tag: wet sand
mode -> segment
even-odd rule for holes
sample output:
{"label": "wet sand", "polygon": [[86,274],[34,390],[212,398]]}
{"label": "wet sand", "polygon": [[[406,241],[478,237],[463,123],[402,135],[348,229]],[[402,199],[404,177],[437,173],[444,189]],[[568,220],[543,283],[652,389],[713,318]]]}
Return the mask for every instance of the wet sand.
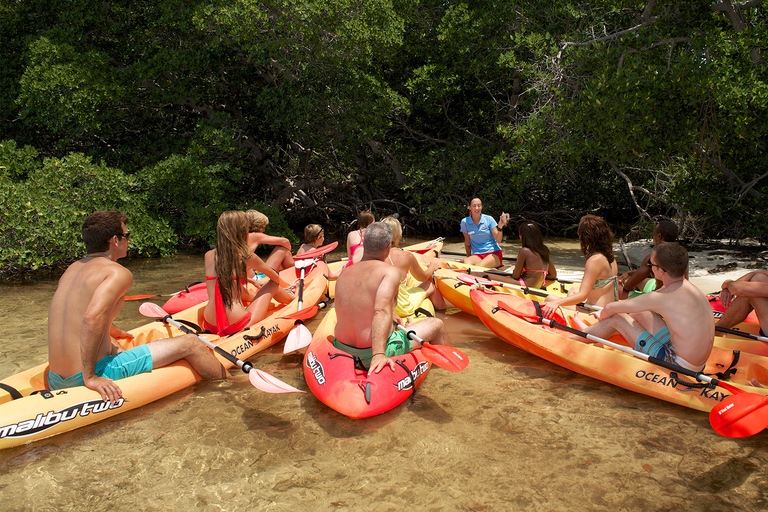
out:
{"label": "wet sand", "polygon": [[[133,510],[191,509],[198,510],[466,510],[479,511],[534,510],[766,510],[768,493],[768,433],[741,440],[721,437],[712,430],[705,414],[632,393],[553,365],[510,346],[488,331],[476,318],[452,308],[443,315],[454,345],[470,355],[470,368],[457,374],[434,367],[412,400],[389,413],[366,420],[350,420],[325,407],[311,395],[270,395],[255,390],[241,372],[227,382],[206,382],[106,422],[0,453],[0,484],[4,510],[98,509]],[[56,283],[41,283],[32,288],[0,286],[0,302],[6,320],[0,332],[0,377],[46,360],[44,312]],[[200,257],[179,257],[161,262],[129,262],[137,280],[129,293],[169,293],[198,278]],[[253,360],[257,366],[304,390],[299,355],[283,355],[278,347]],[[129,327],[143,323],[136,303],[127,303],[119,325]],[[578,269],[584,260],[575,259],[557,267]],[[319,322],[319,316],[307,324],[311,331]],[[552,242],[554,256],[562,255]]]}

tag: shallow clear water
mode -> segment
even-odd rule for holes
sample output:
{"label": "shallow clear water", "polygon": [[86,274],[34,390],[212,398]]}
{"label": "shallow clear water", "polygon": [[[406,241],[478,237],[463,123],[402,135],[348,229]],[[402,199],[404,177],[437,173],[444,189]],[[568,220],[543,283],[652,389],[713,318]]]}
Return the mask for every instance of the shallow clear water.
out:
{"label": "shallow clear water", "polygon": [[[452,309],[442,314],[454,344],[470,356],[470,368],[458,374],[434,368],[412,400],[387,414],[366,420],[350,420],[325,407],[310,394],[270,395],[255,390],[241,372],[225,382],[206,382],[109,421],[0,453],[0,490],[4,510],[169,510],[474,510],[765,510],[768,488],[768,433],[741,440],[720,437],[711,429],[706,415],[617,388],[544,362],[501,341],[473,317]],[[28,286],[0,286],[0,378],[47,360],[45,315],[56,284],[52,281]],[[128,294],[173,292],[202,278],[202,257],[184,255],[162,260],[127,262],[136,279]],[[304,390],[300,355],[284,356],[279,346],[253,359],[257,366]],[[574,241],[548,241],[559,268],[580,269],[584,264]],[[127,302],[117,324],[127,329],[146,322],[138,313],[139,301]],[[458,240],[444,249],[458,252],[463,250]],[[517,253],[514,245],[504,246],[508,257]],[[307,324],[313,330],[320,316]]]}

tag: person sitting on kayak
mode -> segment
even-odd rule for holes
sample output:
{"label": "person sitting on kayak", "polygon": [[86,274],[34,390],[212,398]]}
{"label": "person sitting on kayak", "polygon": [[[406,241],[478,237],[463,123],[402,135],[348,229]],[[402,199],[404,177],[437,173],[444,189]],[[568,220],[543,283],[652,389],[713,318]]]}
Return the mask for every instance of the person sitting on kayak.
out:
{"label": "person sitting on kayak", "polygon": [[688,254],[685,248],[676,243],[660,242],[653,250],[649,259],[655,278],[663,282],[662,288],[631,299],[608,303],[603,310],[595,314],[600,321],[588,327],[575,315],[575,322],[586,332],[606,339],[617,331],[629,342],[634,342],[637,350],[696,372],[703,370],[712,350],[714,339],[714,321],[710,304],[705,295],[685,278],[688,265]]}
{"label": "person sitting on kayak", "polygon": [[291,246],[290,242],[287,238],[271,236],[264,233],[269,223],[268,217],[262,213],[251,209],[245,212],[249,222],[248,245],[253,252],[255,252],[259,244],[272,245],[274,248],[266,260],[267,264],[278,271],[285,268],[289,268],[295,265],[291,252]]}
{"label": "person sitting on kayak", "polygon": [[358,229],[350,232],[347,236],[347,240],[346,244],[347,248],[348,262],[344,267],[348,267],[361,260],[364,252],[364,246],[363,242],[364,238],[365,230],[369,225],[375,221],[374,215],[369,210],[365,210],[359,213],[357,221]]}
{"label": "person sitting on kayak", "polygon": [[746,274],[735,280],[726,280],[722,283],[719,298],[720,302],[727,308],[723,315],[718,321],[716,325],[720,327],[731,328],[744,321],[754,309],[760,324],[760,335],[765,336],[768,331],[768,271],[755,271]]}
{"label": "person sitting on kayak", "polygon": [[[296,254],[297,256],[304,253],[318,248],[323,245],[324,239],[324,230],[322,226],[317,224],[310,224],[304,227],[304,244],[297,250]],[[330,273],[328,277],[331,280],[335,280],[343,269],[345,267],[340,267],[340,268]]]}
{"label": "person sitting on kayak", "polygon": [[[369,364],[369,373],[379,373],[387,364],[393,372],[396,364],[392,357],[406,353],[420,346],[417,342],[409,340],[406,333],[398,329],[393,330],[393,320],[400,321],[394,311],[400,280],[400,270],[386,261],[391,249],[392,233],[390,226],[381,222],[374,222],[367,227],[364,239],[364,255],[361,261],[343,271],[336,283],[335,305],[337,322],[334,333],[334,346],[349,353],[360,355],[364,363]],[[441,319],[427,318],[406,326],[427,342],[445,344],[450,340]]]}
{"label": "person sitting on kayak", "polygon": [[[619,298],[624,299],[636,296],[656,289],[662,285],[654,279],[652,269],[648,264],[650,257],[650,252],[643,260],[638,269],[629,271],[621,275],[618,281],[620,286],[619,293]],[[662,220],[655,226],[653,236],[653,244],[654,246],[661,242],[676,242],[679,231],[677,226],[673,221]]]}
{"label": "person sitting on kayak", "polygon": [[[237,211],[225,211],[220,215],[217,225],[217,247],[207,252],[204,257],[206,282],[209,300],[204,311],[204,327],[212,332],[219,334],[231,334],[254,324],[265,318],[272,297],[281,302],[287,303],[293,300],[293,293],[280,287],[280,280],[278,272],[256,255],[247,244],[249,223],[245,213]],[[247,292],[244,287],[250,270],[264,274],[268,280],[251,299],[246,308],[242,299]]]}
{"label": "person sitting on kayak", "polygon": [[603,306],[612,301],[618,300],[618,267],[613,252],[613,234],[604,218],[589,214],[582,217],[577,230],[582,254],[587,258],[583,277],[579,286],[571,286],[566,297],[551,295],[547,297],[542,305],[542,311],[547,318],[551,318],[558,307],[571,306],[584,302],[599,306]]}
{"label": "person sitting on kayak", "polygon": [[[399,269],[401,278],[398,291],[395,313],[402,318],[412,316],[426,298],[430,298],[434,307],[438,309],[446,309],[447,306],[442,296],[432,280],[432,275],[440,266],[440,262],[436,259],[432,259],[426,269],[422,268],[417,257],[414,253],[400,249],[398,244],[402,238],[402,226],[397,218],[389,216],[380,221],[390,226],[393,234],[392,245],[387,261]],[[409,282],[413,285],[408,287]]]}
{"label": "person sitting on kayak", "polygon": [[83,385],[100,393],[104,400],[115,403],[123,394],[115,380],[151,371],[183,358],[205,379],[226,379],[227,373],[210,351],[193,334],[158,340],[124,351],[112,338],[131,338],[130,334],[118,328],[112,323],[122,309],[125,294],[134,279],[131,272],[116,261],[126,256],[130,235],[126,228],[129,219],[123,212],[115,211],[95,211],[84,220],[82,235],[87,251],[86,257],[71,264],[60,279],[49,309],[48,328],[49,371],[47,377],[49,389],[54,390]]}
{"label": "person sitting on kayak", "polygon": [[533,222],[523,222],[517,227],[522,246],[518,253],[515,266],[511,277],[516,280],[521,280],[521,286],[536,287],[543,287],[546,280],[553,280],[558,276],[555,267],[550,257],[549,248],[543,243],[543,239],[540,229]]}
{"label": "person sitting on kayak", "polygon": [[482,214],[482,201],[477,197],[473,197],[469,204],[470,215],[461,220],[460,230],[463,234],[465,249],[467,257],[462,260],[463,263],[481,266],[487,268],[499,268],[502,264],[502,251],[499,245],[502,239],[502,228],[507,224],[509,216],[502,212],[498,223],[489,215]]}

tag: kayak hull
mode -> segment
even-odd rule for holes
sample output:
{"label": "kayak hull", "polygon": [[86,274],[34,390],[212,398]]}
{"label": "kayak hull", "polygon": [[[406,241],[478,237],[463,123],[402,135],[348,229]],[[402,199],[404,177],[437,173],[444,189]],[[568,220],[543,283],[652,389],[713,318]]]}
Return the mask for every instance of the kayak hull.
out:
{"label": "kayak hull", "polygon": [[388,366],[376,374],[367,375],[367,370],[355,368],[355,362],[349,354],[333,346],[333,333],[336,322],[336,309],[331,309],[326,315],[317,329],[312,341],[305,354],[303,366],[304,375],[309,388],[318,399],[332,409],[353,419],[360,419],[378,415],[393,409],[412,396],[426,376],[430,366],[419,350],[394,358],[397,362],[394,372]]}
{"label": "kayak hull", "polygon": [[[503,340],[523,350],[564,368],[633,391],[697,410],[708,412],[732,393],[721,387],[711,388],[690,388],[680,383],[671,376],[671,371],[616,349],[597,344],[589,344],[569,337],[564,331],[529,322],[497,306],[502,302],[514,311],[525,311],[529,301],[503,294],[474,290],[471,294],[478,316],[488,328]],[[741,353],[735,366],[737,373],[727,381],[742,390],[760,395],[768,395],[768,388],[756,388],[743,384],[754,377],[764,386],[768,386],[768,358],[748,353]],[[716,346],[704,372],[711,375],[728,369],[734,361],[734,355],[732,351]],[[614,336],[611,341],[625,343],[620,337]]]}

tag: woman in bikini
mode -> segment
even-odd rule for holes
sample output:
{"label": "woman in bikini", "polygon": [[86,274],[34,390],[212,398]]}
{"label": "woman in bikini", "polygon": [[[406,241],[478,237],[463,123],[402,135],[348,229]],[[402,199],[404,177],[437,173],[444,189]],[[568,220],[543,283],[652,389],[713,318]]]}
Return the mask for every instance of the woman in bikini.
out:
{"label": "woman in bikini", "polygon": [[549,319],[558,307],[572,306],[582,302],[604,307],[607,303],[618,300],[618,268],[613,252],[613,234],[604,218],[589,214],[581,218],[577,232],[580,242],[581,252],[587,259],[582,280],[579,286],[572,286],[566,297],[548,296],[542,306],[542,312]]}
{"label": "woman in bikini", "polygon": [[359,213],[357,222],[358,224],[358,229],[349,233],[347,239],[347,250],[349,261],[345,266],[349,266],[361,260],[363,256],[363,244],[365,228],[376,220],[373,215],[369,210],[365,210]]}
{"label": "woman in bikini", "polygon": [[544,243],[540,229],[533,222],[524,222],[519,225],[518,230],[522,246],[517,255],[516,264],[512,273],[512,278],[519,281],[522,287],[543,287],[547,279],[552,280],[557,277],[555,266],[550,258],[550,251]]}
{"label": "woman in bikini", "polygon": [[403,318],[413,315],[425,298],[430,298],[435,309],[446,309],[447,305],[432,280],[432,275],[440,266],[439,260],[435,259],[429,262],[426,269],[422,267],[419,260],[420,256],[397,247],[402,237],[402,227],[399,221],[395,217],[389,216],[380,221],[391,227],[393,236],[391,249],[386,261],[400,270],[400,284],[398,290],[397,300],[394,311],[399,316]]}
{"label": "woman in bikini", "polygon": [[488,268],[499,268],[502,264],[502,252],[499,244],[502,239],[502,229],[508,221],[508,214],[502,213],[498,223],[490,216],[482,214],[482,202],[478,197],[474,197],[469,204],[470,215],[462,220],[460,230],[464,236],[464,243],[467,256],[461,262]]}
{"label": "woman in bikini", "polygon": [[[293,298],[293,294],[279,286],[280,281],[278,273],[257,256],[253,252],[247,245],[249,224],[245,213],[238,211],[226,211],[220,215],[217,225],[217,247],[207,252],[204,259],[207,290],[210,299],[204,310],[204,327],[212,332],[222,335],[231,334],[254,324],[265,318],[270,302],[273,297],[282,302],[290,302]],[[244,285],[247,281],[248,271],[252,270],[265,274],[270,281],[261,287],[247,306],[243,303]]]}

